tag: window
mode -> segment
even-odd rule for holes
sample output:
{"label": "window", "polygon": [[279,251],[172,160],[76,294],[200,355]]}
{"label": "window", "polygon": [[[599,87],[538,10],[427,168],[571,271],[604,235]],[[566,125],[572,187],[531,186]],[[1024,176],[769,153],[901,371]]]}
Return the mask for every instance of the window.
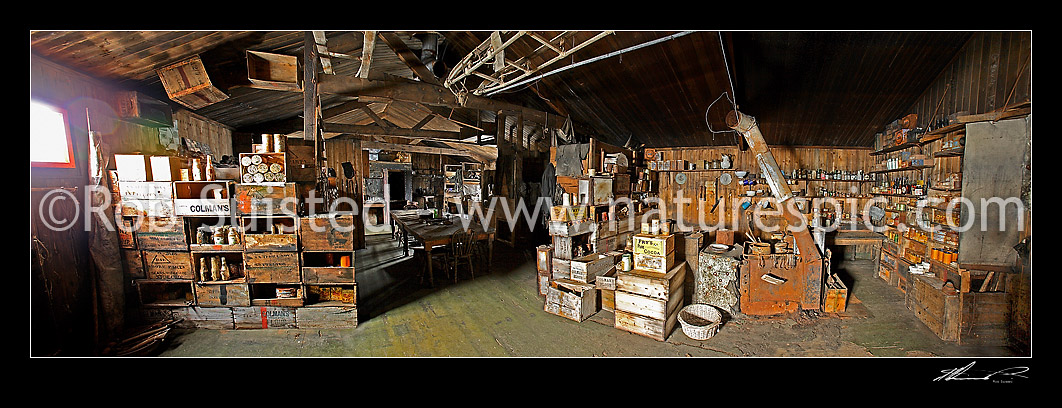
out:
{"label": "window", "polygon": [[75,167],[73,149],[65,110],[41,102],[30,100],[30,156],[31,164],[36,167],[48,167],[71,168]]}

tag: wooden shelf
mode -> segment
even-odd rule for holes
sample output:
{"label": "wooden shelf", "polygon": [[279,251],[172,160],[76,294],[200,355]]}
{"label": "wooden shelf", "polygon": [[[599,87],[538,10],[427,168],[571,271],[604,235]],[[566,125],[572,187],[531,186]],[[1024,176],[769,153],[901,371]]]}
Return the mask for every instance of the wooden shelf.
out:
{"label": "wooden shelf", "polygon": [[930,186],[931,187],[927,187],[931,190],[941,191],[954,192],[961,192],[961,188],[944,188],[940,187]]}
{"label": "wooden shelf", "polygon": [[692,170],[651,170],[649,171],[666,172],[664,173],[671,172],[705,172],[728,171],[738,171],[740,170],[728,169],[694,169]]}
{"label": "wooden shelf", "polygon": [[965,153],[963,147],[958,149],[951,149],[944,151],[938,151],[933,154],[933,158],[944,157],[952,157],[961,156]]}
{"label": "wooden shelf", "polygon": [[880,193],[869,193],[870,195],[877,196],[892,196],[896,197],[917,198],[921,198],[927,196],[925,195],[916,195],[902,194]]}
{"label": "wooden shelf", "polygon": [[872,171],[868,172],[872,174],[881,173],[887,173],[903,171],[921,170],[924,169],[933,168],[935,165],[925,165],[921,166],[910,166],[902,168],[885,170]]}
{"label": "wooden shelf", "polygon": [[924,143],[918,142],[909,142],[898,145],[887,147],[877,151],[871,152],[870,155],[874,156],[905,149],[912,147],[920,146]]}
{"label": "wooden shelf", "polygon": [[873,180],[847,180],[825,179],[816,179],[794,178],[786,178],[786,180],[802,181],[807,182],[811,181],[832,182],[847,182],[868,183],[873,182]]}

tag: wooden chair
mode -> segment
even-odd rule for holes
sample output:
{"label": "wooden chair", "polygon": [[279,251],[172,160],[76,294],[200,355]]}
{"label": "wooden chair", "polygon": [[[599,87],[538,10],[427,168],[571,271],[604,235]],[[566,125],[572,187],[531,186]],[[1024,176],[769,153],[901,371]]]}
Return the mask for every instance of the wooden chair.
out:
{"label": "wooden chair", "polygon": [[457,231],[451,235],[450,246],[450,265],[453,269],[454,275],[454,282],[457,282],[459,267],[463,264],[467,265],[472,279],[474,279],[474,269],[473,252],[476,244],[473,233],[465,231]]}
{"label": "wooden chair", "polygon": [[424,244],[418,242],[410,244],[410,249],[413,253],[415,258],[421,258],[422,269],[420,273],[420,282],[423,284],[429,262],[433,262],[433,271],[436,265],[446,273],[449,278],[449,271],[451,263],[451,251],[449,246],[433,246],[430,252],[426,251]]}

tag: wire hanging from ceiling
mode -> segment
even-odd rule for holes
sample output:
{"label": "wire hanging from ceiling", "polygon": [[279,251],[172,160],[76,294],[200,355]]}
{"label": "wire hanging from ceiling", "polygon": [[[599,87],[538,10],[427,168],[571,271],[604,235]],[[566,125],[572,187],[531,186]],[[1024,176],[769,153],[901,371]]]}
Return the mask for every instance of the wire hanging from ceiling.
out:
{"label": "wire hanging from ceiling", "polygon": [[[720,49],[728,79],[728,83],[730,87],[729,91],[722,92],[707,108],[705,112],[705,120],[709,130],[712,133],[714,142],[714,135],[721,133],[731,133],[735,140],[735,144],[739,143],[736,130],[730,129],[717,131],[712,128],[708,115],[714,105],[725,96],[730,105],[732,110],[737,111],[736,93],[730,72],[728,60],[726,54],[725,47],[722,39],[723,33],[719,31],[717,36],[719,40]],[[734,94],[734,99],[730,98],[730,94]]]}

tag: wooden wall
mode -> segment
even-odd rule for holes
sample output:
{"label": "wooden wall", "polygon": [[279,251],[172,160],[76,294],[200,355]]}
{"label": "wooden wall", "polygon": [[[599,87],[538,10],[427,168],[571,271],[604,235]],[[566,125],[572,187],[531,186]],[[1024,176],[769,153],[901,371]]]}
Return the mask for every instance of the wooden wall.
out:
{"label": "wooden wall", "polygon": [[929,123],[931,116],[937,111],[937,118],[961,111],[973,114],[985,113],[1031,99],[1031,32],[982,32],[974,34],[948,67],[947,67],[911,108],[909,112],[919,114],[919,124]]}
{"label": "wooden wall", "polygon": [[[687,180],[682,186],[673,181],[674,172],[657,172],[658,195],[667,207],[668,217],[677,219],[678,205],[674,200],[679,194],[692,200],[682,206],[682,220],[688,225],[696,225],[701,218],[710,226],[718,225],[720,215],[724,218],[721,224],[730,229],[743,228],[745,224],[743,214],[738,214],[736,226],[732,221],[735,211],[740,211],[740,199],[748,188],[740,184],[740,180],[735,177],[729,186],[719,185],[717,196],[722,195],[724,204],[720,204],[715,213],[711,212],[716,197],[704,197],[699,188],[708,183],[709,189],[715,189],[715,181],[721,175],[722,171],[686,171]],[[844,148],[772,146],[771,151],[782,171],[788,172],[798,168],[832,170],[867,171],[874,160],[869,155],[870,149],[858,148]],[[687,147],[659,149],[665,160],[682,159],[696,163],[698,169],[703,168],[703,160],[719,160],[723,154],[730,155],[734,164],[732,170],[728,171],[732,176],[735,169],[755,174],[762,173],[750,152],[742,152],[736,147]],[[852,186],[862,186],[862,191],[869,191],[869,183],[815,181],[811,182],[810,187],[825,186],[833,190],[846,189]],[[751,188],[759,188],[769,192],[768,185],[758,185]]]}
{"label": "wooden wall", "polygon": [[[105,342],[109,331],[119,329],[125,315],[124,305],[130,289],[107,290],[109,284],[123,277],[100,276],[95,295],[93,277],[96,269],[89,254],[89,234],[84,227],[88,206],[85,199],[85,186],[89,184],[88,130],[99,132],[102,141],[101,150],[109,168],[115,168],[110,156],[117,153],[174,154],[159,143],[157,129],[119,120],[114,107],[117,89],[99,80],[35,55],[31,55],[30,74],[31,98],[64,108],[67,112],[75,158],[75,167],[70,169],[30,167],[30,226],[32,286],[32,355],[91,355],[97,338]],[[190,113],[178,111],[174,114],[178,135],[210,144],[214,151],[232,153],[231,130]],[[76,200],[55,201],[56,210],[72,217],[75,227],[60,231],[46,226],[38,210],[53,203],[41,203],[57,187],[72,192]]]}

